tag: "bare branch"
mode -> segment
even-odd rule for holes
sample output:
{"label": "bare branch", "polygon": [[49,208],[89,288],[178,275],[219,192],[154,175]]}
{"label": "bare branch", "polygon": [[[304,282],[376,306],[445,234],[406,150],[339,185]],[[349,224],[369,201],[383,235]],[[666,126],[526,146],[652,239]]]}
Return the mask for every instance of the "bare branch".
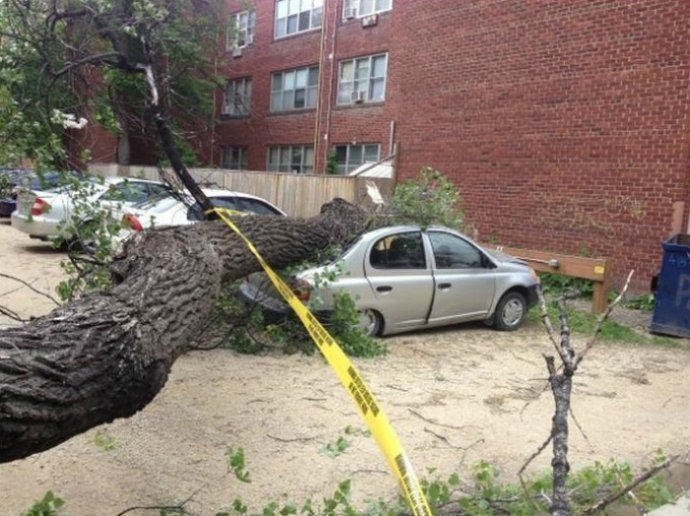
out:
{"label": "bare branch", "polygon": [[50,300],[57,306],[61,306],[61,303],[54,298],[50,295],[33,287],[30,283],[26,282],[26,281],[16,277],[2,273],[0,273],[0,277],[3,277],[8,279],[13,280],[22,284],[34,292]]}
{"label": "bare branch", "polygon": [[580,353],[575,362],[575,368],[577,368],[586,355],[594,345],[598,336],[602,329],[604,323],[608,318],[614,308],[621,302],[629,287],[634,271],[635,270],[631,270],[628,275],[624,287],[614,301],[608,305],[607,309],[599,318],[593,334],[582,353]]}

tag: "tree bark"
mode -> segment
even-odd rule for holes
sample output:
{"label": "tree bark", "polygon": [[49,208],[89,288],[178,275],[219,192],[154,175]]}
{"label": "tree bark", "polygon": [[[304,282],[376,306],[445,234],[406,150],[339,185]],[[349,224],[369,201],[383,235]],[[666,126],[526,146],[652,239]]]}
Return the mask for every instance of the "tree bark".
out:
{"label": "tree bark", "polygon": [[[222,284],[234,281],[261,269],[256,260],[237,236],[221,222],[211,221],[190,226],[163,228],[138,235],[112,266],[114,286],[109,290],[88,295],[20,327],[0,331],[0,462],[9,462],[50,448],[90,428],[120,417],[128,417],[145,407],[163,387],[175,359],[189,349],[215,304]],[[310,219],[294,219],[279,217],[245,217],[234,220],[272,266],[281,267],[298,262],[333,244],[342,244],[366,228],[367,218],[361,210],[340,199],[323,206],[321,215]]]}

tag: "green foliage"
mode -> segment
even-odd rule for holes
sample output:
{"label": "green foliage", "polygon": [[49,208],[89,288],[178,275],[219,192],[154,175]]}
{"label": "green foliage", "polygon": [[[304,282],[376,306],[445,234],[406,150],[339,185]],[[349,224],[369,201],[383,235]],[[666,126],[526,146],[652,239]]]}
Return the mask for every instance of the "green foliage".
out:
{"label": "green foliage", "polygon": [[653,311],[655,306],[655,299],[654,294],[650,294],[645,295],[641,296],[628,300],[626,300],[623,304],[626,308],[643,311]]}
{"label": "green foliage", "polygon": [[554,273],[543,273],[538,273],[544,293],[554,297],[558,297],[571,292],[578,292],[580,296],[591,297],[593,293],[593,282],[585,279],[570,277]]}
{"label": "green foliage", "polygon": [[328,154],[326,164],[325,171],[327,175],[337,175],[337,169],[338,161],[336,152],[332,149]]}
{"label": "green foliage", "polygon": [[[674,347],[682,347],[687,345],[683,340],[657,336],[650,336],[639,333],[633,329],[608,318],[603,324],[598,339],[604,342],[624,342],[632,344],[650,344]],[[596,315],[574,309],[568,306],[567,310],[570,329],[573,334],[579,334],[587,336],[593,335],[598,319]],[[559,319],[559,310],[555,302],[547,302],[547,312],[552,323],[556,324]],[[539,311],[533,310],[527,313],[527,319],[532,324],[541,324]]]}
{"label": "green foliage", "polygon": [[250,475],[246,468],[244,452],[243,448],[236,448],[229,446],[226,450],[225,456],[226,455],[228,463],[228,469],[234,472],[237,479],[246,483],[251,483]]}
{"label": "green foliage", "polygon": [[455,186],[441,172],[425,166],[421,171],[418,178],[400,183],[395,189],[391,202],[392,217],[395,223],[413,223],[425,227],[435,223],[456,229],[463,229],[464,217],[461,206],[461,199]]}
{"label": "green foliage", "polygon": [[331,458],[335,458],[341,455],[349,448],[351,443],[346,439],[340,435],[335,441],[327,443],[321,450],[321,454],[322,453]]}
{"label": "green foliage", "polygon": [[[60,223],[58,227],[61,237],[54,242],[57,247],[66,246],[70,252],[70,259],[60,263],[68,278],[57,285],[57,293],[63,301],[69,301],[82,294],[107,288],[112,284],[109,266],[112,260],[113,248],[113,237],[122,229],[121,222],[112,217],[111,209],[94,200],[99,189],[97,185],[103,184],[103,180],[96,178],[87,181],[71,178],[63,188],[71,199],[72,207],[68,217]],[[114,190],[105,194],[110,196],[109,200],[114,201],[116,212],[125,199]],[[89,259],[81,259],[80,254],[87,254]]]}
{"label": "green foliage", "polygon": [[[513,516],[530,516],[549,513],[548,497],[552,489],[552,477],[550,472],[525,479],[525,488],[517,483],[506,483],[501,481],[499,468],[485,460],[470,466],[470,478],[465,483],[457,472],[443,478],[433,469],[427,470],[427,477],[420,480],[420,486],[433,512],[437,512],[440,507],[461,512],[467,516],[491,516],[495,514],[505,514]],[[339,484],[335,492],[318,503],[309,498],[304,503],[269,501],[261,511],[253,512],[240,499],[236,499],[230,509],[215,514],[221,516],[259,514],[268,516],[273,515],[301,514],[309,516],[324,515],[345,515],[390,516],[406,513],[408,509],[402,496],[393,501],[375,500],[363,508],[351,505],[351,480],[345,480]],[[574,514],[621,490],[621,486],[631,482],[636,475],[628,464],[613,460],[598,462],[569,476],[568,487]],[[633,492],[638,500],[649,509],[668,503],[673,497],[663,477],[657,475],[636,487]],[[337,457],[347,446],[333,444]],[[653,464],[661,464],[666,458],[659,452]],[[620,503],[629,504],[631,499],[625,496]]]}
{"label": "green foliage", "polygon": [[21,516],[58,516],[62,513],[61,509],[65,504],[64,500],[54,495],[52,491],[47,491],[42,499],[34,503],[31,508],[24,512],[23,512]]}
{"label": "green foliage", "polygon": [[0,199],[6,199],[10,197],[12,193],[12,187],[10,181],[8,177],[4,175],[0,175]]}
{"label": "green foliage", "polygon": [[107,431],[99,429],[96,432],[94,436],[94,442],[99,449],[106,452],[111,451],[116,448],[117,444],[117,440],[114,436],[110,435]]}
{"label": "green foliage", "polygon": [[327,325],[328,329],[334,336],[345,353],[351,356],[369,358],[384,355],[387,351],[386,346],[379,340],[370,337],[364,334],[361,329],[359,323],[359,315],[354,301],[348,293],[341,291],[334,293],[334,308],[329,318]]}

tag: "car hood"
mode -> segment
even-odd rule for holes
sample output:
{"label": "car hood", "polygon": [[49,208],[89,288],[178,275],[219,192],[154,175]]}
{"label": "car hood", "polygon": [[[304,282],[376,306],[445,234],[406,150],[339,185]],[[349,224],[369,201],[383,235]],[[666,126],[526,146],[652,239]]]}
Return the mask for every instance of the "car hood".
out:
{"label": "car hood", "polygon": [[498,250],[489,250],[485,250],[495,259],[500,262],[504,263],[517,264],[526,266],[530,266],[527,262],[523,260]]}

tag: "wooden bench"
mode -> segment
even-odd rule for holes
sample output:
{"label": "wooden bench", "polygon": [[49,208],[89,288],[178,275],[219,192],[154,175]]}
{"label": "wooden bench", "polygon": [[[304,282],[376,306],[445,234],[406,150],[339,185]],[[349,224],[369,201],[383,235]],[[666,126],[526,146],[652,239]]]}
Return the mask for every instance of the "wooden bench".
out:
{"label": "wooden bench", "polygon": [[[592,281],[594,285],[592,303],[592,312],[598,314],[604,312],[608,305],[608,298],[612,283],[612,261],[608,258],[591,258],[548,252],[532,250],[503,246],[498,246],[497,249],[529,263],[532,268],[540,272],[547,272],[572,277],[581,278]],[[552,267],[554,263],[558,263],[558,267]]]}

